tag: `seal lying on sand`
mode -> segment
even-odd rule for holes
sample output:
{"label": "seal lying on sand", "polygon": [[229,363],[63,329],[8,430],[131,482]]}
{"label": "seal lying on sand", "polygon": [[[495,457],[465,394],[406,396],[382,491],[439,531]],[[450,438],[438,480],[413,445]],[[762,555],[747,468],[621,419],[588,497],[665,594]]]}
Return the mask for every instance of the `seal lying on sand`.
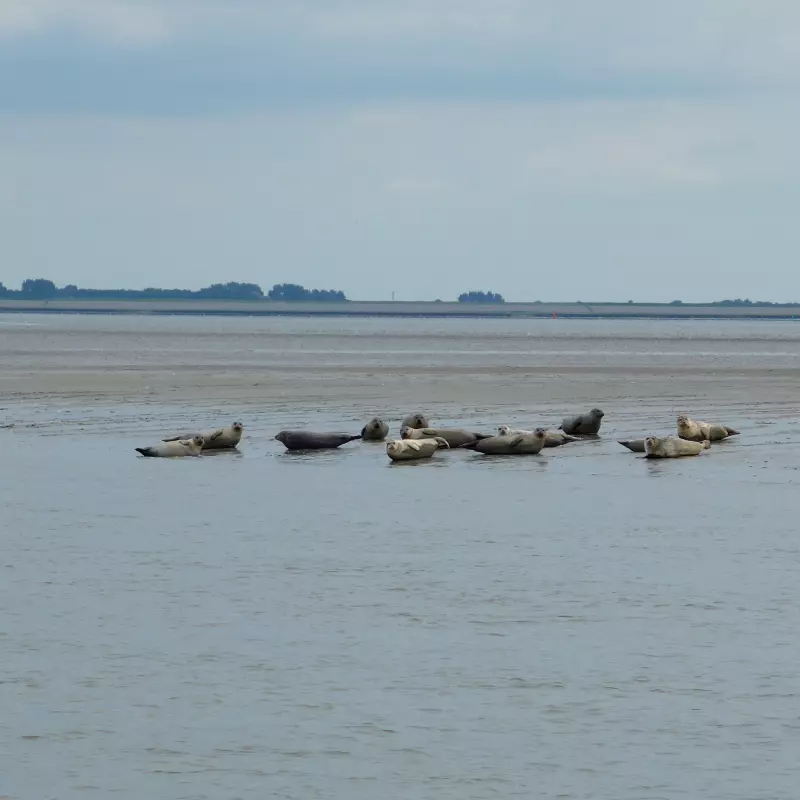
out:
{"label": "seal lying on sand", "polygon": [[[571,442],[579,441],[579,437],[571,436],[559,431],[546,430],[545,448],[556,447]],[[498,435],[503,436],[529,434],[534,434],[533,430],[512,429],[509,425],[502,425],[498,427]]]}
{"label": "seal lying on sand", "polygon": [[201,454],[204,443],[202,436],[195,436],[190,439],[184,440],[177,440],[160,443],[152,446],[140,448],[134,448],[137,452],[146,457],[162,457],[169,458],[174,457],[197,456]]}
{"label": "seal lying on sand", "polygon": [[335,449],[348,442],[360,439],[361,433],[353,435],[333,432],[314,432],[302,430],[282,430],[273,438],[283,443],[288,450],[302,450]]}
{"label": "seal lying on sand", "polygon": [[389,425],[379,418],[375,417],[368,422],[361,430],[361,439],[368,441],[381,441],[385,439],[389,432]]}
{"label": "seal lying on sand", "polygon": [[587,413],[571,417],[564,418],[559,428],[566,434],[580,436],[597,435],[599,432],[604,412],[598,408],[594,408]]}
{"label": "seal lying on sand", "polygon": [[392,440],[386,443],[386,451],[389,458],[393,461],[405,461],[429,458],[439,449],[449,449],[449,444],[445,439],[440,437],[433,438]]}
{"label": "seal lying on sand", "polygon": [[501,436],[501,435],[484,438],[477,441],[463,445],[463,449],[468,449],[489,455],[535,455],[540,453],[545,446],[546,432],[545,428],[538,428],[529,434],[522,434]]}
{"label": "seal lying on sand", "polygon": [[401,431],[401,438],[406,440],[410,439],[415,440],[420,440],[428,438],[442,438],[446,440],[451,448],[456,448],[481,439],[488,438],[488,435],[455,428],[451,429],[447,428],[439,429],[425,427],[421,429],[413,429],[406,426]]}
{"label": "seal lying on sand", "polygon": [[427,428],[429,426],[429,422],[427,416],[418,412],[417,413],[406,415],[401,422],[401,428],[406,427],[417,429]]}
{"label": "seal lying on sand", "polygon": [[231,425],[215,429],[175,436],[163,439],[164,442],[170,442],[189,439],[198,436],[202,437],[204,441],[203,449],[207,450],[229,448],[235,448],[239,443],[242,437],[243,431],[243,424],[240,422],[235,422]]}
{"label": "seal lying on sand", "polygon": [[673,458],[687,456],[696,456],[710,447],[710,441],[696,442],[670,436],[664,437],[648,436],[644,441],[646,458]]}
{"label": "seal lying on sand", "polygon": [[677,430],[678,436],[682,439],[692,441],[701,441],[705,440],[714,441],[720,441],[730,436],[739,435],[739,431],[720,424],[696,421],[685,415],[681,415],[677,417]]}

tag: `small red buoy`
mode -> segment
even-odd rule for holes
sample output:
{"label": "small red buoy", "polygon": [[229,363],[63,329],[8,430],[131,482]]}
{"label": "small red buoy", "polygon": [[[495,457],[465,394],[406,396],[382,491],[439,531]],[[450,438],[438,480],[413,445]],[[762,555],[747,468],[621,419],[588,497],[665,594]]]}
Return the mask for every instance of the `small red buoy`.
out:
{"label": "small red buoy", "polygon": [[555,319],[557,315],[556,316],[556,312],[553,312],[552,314],[552,318]]}

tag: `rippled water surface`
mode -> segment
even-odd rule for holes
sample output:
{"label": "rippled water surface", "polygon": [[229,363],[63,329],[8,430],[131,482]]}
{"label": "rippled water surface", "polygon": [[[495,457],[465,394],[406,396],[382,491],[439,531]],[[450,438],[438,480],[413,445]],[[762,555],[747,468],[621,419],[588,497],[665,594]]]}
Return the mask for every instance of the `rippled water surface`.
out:
{"label": "rippled water surface", "polygon": [[[483,800],[487,798],[796,800],[800,783],[800,558],[797,408],[765,413],[757,401],[766,388],[753,384],[746,404],[712,392],[701,400],[743,433],[696,458],[652,463],[621,448],[615,438],[668,430],[675,419],[665,405],[607,413],[602,436],[529,457],[490,459],[468,452],[441,452],[428,462],[390,466],[382,445],[355,442],[333,452],[289,455],[271,438],[281,427],[341,428],[346,422],[331,408],[248,408],[240,453],[176,460],[142,459],[132,449],[185,426],[193,407],[120,400],[111,406],[1,401],[0,462],[0,793],[21,800],[96,798],[191,800],[276,797],[294,800]],[[571,321],[555,329],[539,321],[170,319],[0,316],[0,370],[187,364],[277,364],[290,359],[322,368],[353,361],[521,367],[530,362],[680,365],[695,359],[716,369],[797,369],[800,329],[794,323]],[[518,398],[518,417],[472,411],[467,380],[438,422],[488,430],[502,422],[558,424],[538,417],[533,398]]]}

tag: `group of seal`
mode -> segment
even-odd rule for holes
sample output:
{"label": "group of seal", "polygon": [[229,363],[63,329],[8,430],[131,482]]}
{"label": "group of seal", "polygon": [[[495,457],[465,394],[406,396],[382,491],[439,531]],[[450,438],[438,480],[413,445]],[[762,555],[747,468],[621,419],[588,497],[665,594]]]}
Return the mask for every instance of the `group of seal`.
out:
{"label": "group of seal", "polygon": [[243,430],[243,424],[237,421],[230,425],[214,429],[171,436],[164,439],[159,444],[134,449],[144,457],[167,457],[200,456],[203,451],[230,449],[236,448],[242,438]]}
{"label": "group of seal", "polygon": [[[537,455],[545,448],[557,447],[584,439],[598,438],[604,412],[596,407],[588,412],[564,418],[556,431],[541,427],[528,430],[500,424],[496,434],[482,433],[461,428],[436,428],[430,426],[428,417],[420,412],[405,415],[400,424],[400,438],[386,441],[386,455],[394,462],[431,458],[440,449],[463,449],[494,456]],[[740,434],[737,430],[722,424],[694,420],[684,414],[677,417],[677,436],[650,436],[633,440],[619,440],[619,444],[636,453],[644,453],[647,458],[671,458],[698,455],[708,449],[711,443]],[[237,421],[228,426],[170,436],[155,445],[134,449],[144,457],[169,457],[200,456],[205,451],[235,449],[241,441],[244,425]],[[390,430],[388,423],[379,417],[372,417],[357,434],[339,432],[319,432],[302,429],[282,430],[273,437],[289,451],[306,451],[334,449],[352,441],[385,442]]]}
{"label": "group of seal", "polygon": [[721,441],[731,436],[739,435],[739,431],[725,425],[694,420],[686,415],[678,415],[676,422],[677,436],[651,436],[634,440],[619,440],[620,444],[633,452],[644,453],[647,458],[671,458],[697,455],[710,448],[711,442]]}

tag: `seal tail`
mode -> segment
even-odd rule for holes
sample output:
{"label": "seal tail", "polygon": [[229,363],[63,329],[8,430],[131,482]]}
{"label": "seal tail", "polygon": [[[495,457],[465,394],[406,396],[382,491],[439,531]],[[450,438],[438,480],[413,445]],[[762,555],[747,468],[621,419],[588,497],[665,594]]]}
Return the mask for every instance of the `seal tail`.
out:
{"label": "seal tail", "polygon": [[492,438],[495,434],[487,434],[475,432],[473,432],[473,434],[476,438],[476,442],[477,441],[488,438]]}
{"label": "seal tail", "polygon": [[702,441],[702,445],[703,449],[709,449],[711,445],[711,441],[706,439]]}
{"label": "seal tail", "polygon": [[145,447],[143,448],[134,448],[137,452],[146,457],[153,457],[152,447]]}
{"label": "seal tail", "polygon": [[465,443],[460,445],[457,449],[463,449],[476,450],[479,439],[473,440],[475,441]]}
{"label": "seal tail", "polygon": [[739,431],[729,427],[725,426],[724,426],[728,436],[740,435]]}
{"label": "seal tail", "polygon": [[360,439],[362,436],[361,432],[360,434],[348,435],[348,436],[346,440],[348,442]]}

